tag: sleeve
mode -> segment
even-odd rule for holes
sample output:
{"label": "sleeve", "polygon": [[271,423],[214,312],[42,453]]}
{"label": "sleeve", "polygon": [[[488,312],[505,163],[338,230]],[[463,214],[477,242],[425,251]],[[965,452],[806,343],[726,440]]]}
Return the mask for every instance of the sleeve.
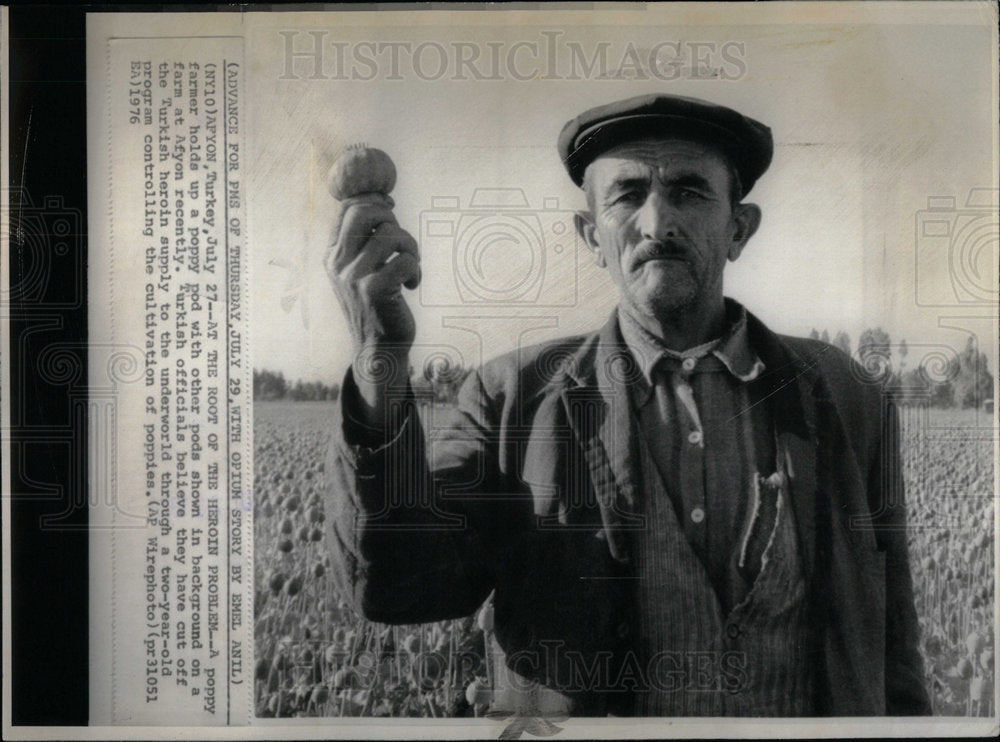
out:
{"label": "sleeve", "polygon": [[882,402],[883,431],[880,449],[870,475],[869,490],[886,508],[873,508],[873,512],[881,512],[877,524],[877,537],[886,555],[886,625],[885,650],[886,714],[898,716],[931,714],[932,710],[925,683],[923,662],[919,649],[919,625],[914,602],[913,585],[908,553],[905,493],[900,451],[901,441],[898,409],[891,395],[884,395]]}
{"label": "sleeve", "polygon": [[478,374],[470,374],[460,395],[459,404],[434,430],[434,463],[429,462],[427,436],[411,389],[402,400],[391,402],[387,432],[361,428],[349,414],[355,386],[349,370],[333,420],[334,427],[326,464],[328,478],[326,501],[328,547],[331,551],[331,575],[344,598],[365,618],[384,623],[421,623],[465,616],[474,611],[492,591],[495,580],[489,505],[480,497],[455,497],[453,493],[478,485],[481,490],[499,478],[490,448],[496,436]]}

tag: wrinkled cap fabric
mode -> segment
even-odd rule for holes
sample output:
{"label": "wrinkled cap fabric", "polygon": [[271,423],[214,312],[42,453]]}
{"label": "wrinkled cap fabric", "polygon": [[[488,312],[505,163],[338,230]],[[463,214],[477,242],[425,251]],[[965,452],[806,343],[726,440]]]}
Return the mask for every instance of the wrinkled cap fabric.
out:
{"label": "wrinkled cap fabric", "polygon": [[773,154],[773,141],[770,128],[732,109],[699,99],[667,94],[650,94],[613,102],[590,109],[565,124],[560,134],[557,145],[560,156],[573,182],[582,187],[585,168],[601,154],[622,143],[651,137],[684,138],[716,145],[730,159],[740,177],[744,197],[770,165]]}

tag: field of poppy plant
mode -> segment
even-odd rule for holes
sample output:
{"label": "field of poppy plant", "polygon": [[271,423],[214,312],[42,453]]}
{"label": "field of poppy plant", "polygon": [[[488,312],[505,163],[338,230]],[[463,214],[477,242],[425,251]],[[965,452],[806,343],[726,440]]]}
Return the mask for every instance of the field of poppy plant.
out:
{"label": "field of poppy plant", "polygon": [[[331,402],[255,402],[254,412],[255,664],[255,711],[261,717],[322,716],[439,717],[484,715],[490,700],[492,609],[488,606],[466,619],[411,626],[387,626],[360,619],[336,592],[330,580],[322,494]],[[936,714],[986,716],[994,714],[994,502],[993,443],[988,416],[973,411],[904,409],[902,434],[904,475],[909,509],[909,544],[927,685]]]}

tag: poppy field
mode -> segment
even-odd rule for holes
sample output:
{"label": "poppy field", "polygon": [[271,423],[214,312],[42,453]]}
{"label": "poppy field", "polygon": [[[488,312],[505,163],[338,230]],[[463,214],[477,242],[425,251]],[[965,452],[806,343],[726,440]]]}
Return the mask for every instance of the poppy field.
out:
{"label": "poppy field", "polygon": [[[324,465],[332,403],[273,401],[254,404],[254,550],[255,714],[261,717],[343,716],[408,717],[472,716],[485,714],[490,698],[492,611],[488,606],[466,619],[411,626],[387,626],[360,619],[337,594],[330,579],[322,497]],[[989,416],[973,411],[913,409],[903,409],[902,449],[909,515],[909,544],[927,685],[936,715],[987,716],[994,715],[994,504],[993,442]]]}

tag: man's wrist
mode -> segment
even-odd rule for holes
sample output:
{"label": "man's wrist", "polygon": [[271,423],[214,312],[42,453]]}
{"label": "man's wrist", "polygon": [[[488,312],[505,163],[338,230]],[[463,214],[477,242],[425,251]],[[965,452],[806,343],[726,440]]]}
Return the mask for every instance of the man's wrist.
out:
{"label": "man's wrist", "polygon": [[404,389],[408,386],[410,344],[376,344],[362,347],[356,354],[352,366],[358,389],[365,401],[373,404],[374,400],[368,398],[368,390],[382,392],[394,389]]}
{"label": "man's wrist", "polygon": [[361,397],[352,367],[346,375],[341,392],[341,407],[343,438],[350,446],[361,446],[368,449],[376,450],[384,446],[396,437],[408,418],[413,414],[413,407],[408,403],[412,395],[409,385],[397,390],[393,389],[386,390],[378,409],[374,409]]}
{"label": "man's wrist", "polygon": [[345,416],[354,425],[370,434],[365,436],[384,440],[387,431],[399,425],[400,406],[406,399],[409,393],[409,346],[381,346],[362,348],[356,355],[349,376],[352,383],[350,389],[345,389]]}

